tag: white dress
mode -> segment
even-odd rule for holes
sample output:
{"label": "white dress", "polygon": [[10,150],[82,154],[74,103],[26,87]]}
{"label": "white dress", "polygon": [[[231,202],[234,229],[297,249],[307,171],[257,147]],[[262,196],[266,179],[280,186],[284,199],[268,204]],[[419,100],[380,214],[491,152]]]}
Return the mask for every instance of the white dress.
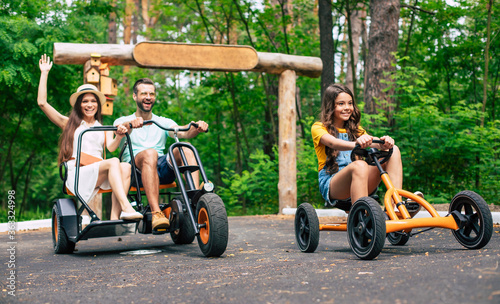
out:
{"label": "white dress", "polygon": [[[80,167],[79,174],[78,192],[87,204],[98,191],[100,188],[106,190],[112,189],[111,188],[108,180],[105,180],[101,185],[97,185],[97,181],[99,172],[99,166],[101,162],[97,162],[90,165]],[[85,133],[82,138],[81,151],[83,152],[102,159],[105,135],[104,131],[91,131]],[[84,130],[88,128],[83,120],[81,125],[76,129],[74,135],[72,160],[67,161],[68,169],[68,174],[66,182],[66,187],[75,195],[76,157],[78,140],[80,133]],[[97,120],[93,126],[102,126]]]}

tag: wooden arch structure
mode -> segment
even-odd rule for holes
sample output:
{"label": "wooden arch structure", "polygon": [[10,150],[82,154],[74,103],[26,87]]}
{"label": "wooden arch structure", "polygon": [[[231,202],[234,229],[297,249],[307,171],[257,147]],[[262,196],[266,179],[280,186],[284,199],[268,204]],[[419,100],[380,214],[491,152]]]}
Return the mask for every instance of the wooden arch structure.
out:
{"label": "wooden arch structure", "polygon": [[319,77],[322,71],[322,62],[320,58],[272,53],[258,52],[248,46],[174,43],[161,42],[143,42],[136,45],[54,43],[54,63],[59,64],[79,64],[83,65],[89,60],[91,53],[97,53],[101,55],[101,61],[110,65],[124,65],[148,68],[238,72],[243,71],[263,72],[280,75],[278,96],[279,102],[278,114],[279,118],[279,181],[278,185],[279,199],[279,212],[282,213],[283,208],[297,208],[296,156],[296,76]]}

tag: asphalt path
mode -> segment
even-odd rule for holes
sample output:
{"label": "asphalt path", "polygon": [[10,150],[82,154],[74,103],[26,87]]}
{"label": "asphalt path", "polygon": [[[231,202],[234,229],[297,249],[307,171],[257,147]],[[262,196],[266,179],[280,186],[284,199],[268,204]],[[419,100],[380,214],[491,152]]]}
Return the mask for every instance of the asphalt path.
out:
{"label": "asphalt path", "polygon": [[[7,284],[9,274],[7,253],[0,255],[4,260],[0,285],[2,289],[0,303],[387,303],[500,303],[500,228],[496,226],[490,243],[482,250],[468,250],[460,245],[449,230],[435,229],[415,236],[404,246],[392,246],[387,241],[382,253],[373,261],[358,260],[350,249],[345,232],[321,232],[318,249],[313,253],[302,253],[295,243],[293,216],[271,216],[230,217],[229,222],[230,235],[227,251],[219,258],[204,258],[196,241],[189,245],[175,245],[168,235],[137,235],[86,240],[77,242],[75,254],[57,255],[53,253],[50,229],[16,233],[16,297],[9,296]],[[151,250],[159,252],[142,255],[126,254],[138,250]],[[6,233],[0,249],[4,253],[8,251]]]}

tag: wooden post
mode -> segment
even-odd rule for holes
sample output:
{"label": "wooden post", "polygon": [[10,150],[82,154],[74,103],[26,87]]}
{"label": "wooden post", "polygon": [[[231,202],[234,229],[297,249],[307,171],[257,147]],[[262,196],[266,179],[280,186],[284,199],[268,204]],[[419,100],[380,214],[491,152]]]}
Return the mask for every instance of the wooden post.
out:
{"label": "wooden post", "polygon": [[296,171],[296,108],[295,104],[296,82],[296,73],[292,70],[286,70],[281,73],[279,80],[279,106],[278,110],[279,122],[279,181],[278,185],[279,199],[279,213],[282,213],[283,208],[293,208],[297,207],[297,194]]}

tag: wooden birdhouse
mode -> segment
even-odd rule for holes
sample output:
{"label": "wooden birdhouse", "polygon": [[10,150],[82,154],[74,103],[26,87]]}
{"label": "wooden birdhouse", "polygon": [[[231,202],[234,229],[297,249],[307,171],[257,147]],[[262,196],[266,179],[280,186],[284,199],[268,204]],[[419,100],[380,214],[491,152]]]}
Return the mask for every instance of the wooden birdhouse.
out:
{"label": "wooden birdhouse", "polygon": [[100,90],[103,94],[107,95],[116,96],[118,92],[117,83],[118,82],[114,79],[106,76],[101,76],[100,79]]}
{"label": "wooden birdhouse", "polygon": [[112,115],[113,113],[113,98],[106,96],[106,101],[104,105],[103,104],[102,109],[101,111],[102,115]]}
{"label": "wooden birdhouse", "polygon": [[88,71],[86,71],[84,75],[86,83],[99,84],[100,80],[100,77],[99,70],[92,66]]}
{"label": "wooden birdhouse", "polygon": [[91,61],[91,66],[98,67],[102,66],[101,65],[101,55],[96,53],[92,53],[94,54],[91,54],[91,58],[90,63]]}
{"label": "wooden birdhouse", "polygon": [[100,75],[103,76],[109,76],[110,69],[109,68],[108,64],[106,63],[102,63],[100,66]]}

